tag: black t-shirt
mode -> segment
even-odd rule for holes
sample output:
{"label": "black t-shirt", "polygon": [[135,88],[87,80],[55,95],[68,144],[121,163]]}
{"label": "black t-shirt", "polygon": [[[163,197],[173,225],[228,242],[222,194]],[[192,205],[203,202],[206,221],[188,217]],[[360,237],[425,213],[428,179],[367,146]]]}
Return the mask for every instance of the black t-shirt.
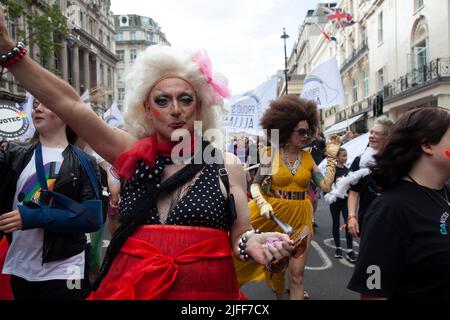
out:
{"label": "black t-shirt", "polygon": [[[358,223],[361,232],[362,232],[365,214],[373,201],[376,198],[380,195],[380,190],[377,186],[375,181],[370,174],[368,176],[361,178],[357,184],[351,186],[349,190],[359,193]],[[356,157],[350,168],[350,171],[356,171],[360,170],[360,157]]]}
{"label": "black t-shirt", "polygon": [[345,167],[341,168],[337,166],[336,165],[335,177],[334,181],[336,182],[336,180],[347,175],[349,171],[349,169],[344,166]]}
{"label": "black t-shirt", "polygon": [[[349,289],[360,293],[394,299],[450,299],[450,207],[436,195],[434,200],[426,193],[433,194],[430,188],[426,191],[414,183],[406,181],[401,181],[393,187],[387,190],[373,202],[366,215],[365,230],[362,234],[359,256],[353,276],[348,286]],[[447,185],[447,192],[450,192],[450,187]]]}

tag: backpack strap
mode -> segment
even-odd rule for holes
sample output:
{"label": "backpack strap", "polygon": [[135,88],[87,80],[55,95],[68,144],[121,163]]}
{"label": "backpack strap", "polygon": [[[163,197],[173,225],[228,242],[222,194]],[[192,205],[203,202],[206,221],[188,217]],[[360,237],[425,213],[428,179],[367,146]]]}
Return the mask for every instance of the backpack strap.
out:
{"label": "backpack strap", "polygon": [[100,199],[100,194],[98,181],[92,167],[84,153],[76,146],[75,145],[71,145],[72,148],[81,162],[87,174],[90,181],[92,187],[96,195],[97,199]]}
{"label": "backpack strap", "polygon": [[226,189],[227,193],[227,197],[225,201],[226,204],[227,216],[230,226],[232,226],[237,217],[234,198],[233,194],[230,194],[230,190],[229,173],[225,166],[224,161],[222,154],[218,149],[214,149],[214,157],[218,160],[217,164],[219,167],[218,174]]}
{"label": "backpack strap", "polygon": [[224,164],[224,160],[222,156],[222,153],[216,149],[214,149],[214,153],[215,153],[214,157],[218,160],[217,164],[219,167],[218,174],[226,189],[228,197],[229,195],[230,197],[230,189],[229,176],[228,178],[229,173]]}
{"label": "backpack strap", "polygon": [[[45,174],[43,162],[42,148],[40,144],[36,145],[35,160],[36,172],[41,189],[43,193],[47,193],[53,197],[56,202],[73,212],[72,217],[85,213],[86,209],[83,205],[68,197],[60,193],[48,190],[47,181]],[[98,187],[91,179],[91,184],[93,184],[94,191],[96,191],[97,200],[99,200]],[[86,169],[91,170],[91,175],[95,176],[92,168],[89,164],[84,156],[83,157],[86,162],[83,166],[87,163]]]}

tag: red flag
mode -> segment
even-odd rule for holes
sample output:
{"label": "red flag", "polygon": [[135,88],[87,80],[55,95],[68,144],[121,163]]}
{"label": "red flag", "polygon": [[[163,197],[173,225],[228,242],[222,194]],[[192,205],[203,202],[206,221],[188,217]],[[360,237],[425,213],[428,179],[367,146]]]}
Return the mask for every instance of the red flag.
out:
{"label": "red flag", "polygon": [[321,8],[327,15],[328,20],[334,23],[336,23],[338,28],[340,28],[339,27],[343,29],[348,26],[350,26],[354,24],[353,18],[351,14],[349,14],[342,9],[340,8],[335,8],[321,7]]}

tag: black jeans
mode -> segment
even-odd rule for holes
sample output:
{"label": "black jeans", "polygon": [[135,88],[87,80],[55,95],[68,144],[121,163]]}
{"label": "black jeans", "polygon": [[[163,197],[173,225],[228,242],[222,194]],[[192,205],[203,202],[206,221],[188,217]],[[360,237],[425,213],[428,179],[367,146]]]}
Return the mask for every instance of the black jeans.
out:
{"label": "black jeans", "polygon": [[11,278],[11,286],[15,300],[79,300],[83,299],[83,280],[81,280],[81,289],[69,289],[67,280],[55,280],[35,282],[31,282],[19,277],[12,275]]}
{"label": "black jeans", "polygon": [[[330,210],[332,217],[332,231],[335,244],[336,248],[341,247],[340,240],[340,216],[341,212],[344,219],[344,223],[347,223],[348,213],[347,198],[343,199],[339,199],[335,202],[330,205]],[[346,227],[346,240],[348,249],[353,249],[353,238]]]}

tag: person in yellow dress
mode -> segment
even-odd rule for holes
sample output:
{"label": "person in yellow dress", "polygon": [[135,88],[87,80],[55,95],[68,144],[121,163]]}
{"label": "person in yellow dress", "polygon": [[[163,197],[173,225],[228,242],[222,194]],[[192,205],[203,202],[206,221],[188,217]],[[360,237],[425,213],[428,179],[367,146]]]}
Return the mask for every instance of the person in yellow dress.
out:
{"label": "person in yellow dress", "polygon": [[[318,125],[318,116],[317,105],[313,102],[302,99],[295,95],[286,95],[272,102],[269,108],[261,120],[261,124],[273,141],[275,129],[279,136],[279,147],[266,148],[262,153],[260,167],[250,188],[253,200],[249,202],[252,226],[262,231],[276,230],[281,231],[273,219],[272,214],[295,229],[290,239],[298,239],[307,235],[307,248],[304,254],[299,257],[290,257],[288,266],[289,278],[290,298],[294,300],[304,299],[304,272],[313,231],[312,220],[312,205],[306,195],[311,178],[325,193],[331,190],[335,173],[336,156],[340,146],[338,137],[333,137],[327,143],[327,165],[325,177],[320,171],[309,152],[303,149],[309,142]],[[250,281],[260,281],[266,279],[270,288],[275,291],[278,299],[283,299],[285,290],[285,272],[271,273],[255,263],[251,262],[244,263],[234,260],[240,286]]]}

